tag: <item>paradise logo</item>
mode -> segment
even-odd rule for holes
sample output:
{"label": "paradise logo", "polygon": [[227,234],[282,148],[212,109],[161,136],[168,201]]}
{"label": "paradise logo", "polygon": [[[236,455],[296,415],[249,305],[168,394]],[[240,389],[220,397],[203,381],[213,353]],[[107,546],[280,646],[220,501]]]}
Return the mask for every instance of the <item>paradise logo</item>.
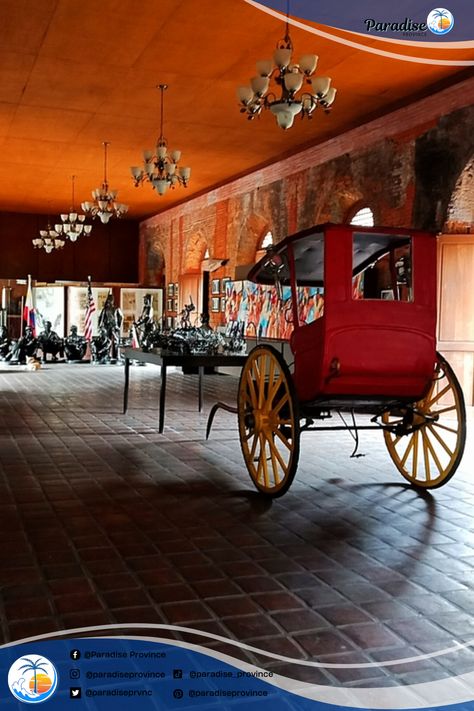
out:
{"label": "paradise logo", "polygon": [[57,671],[53,664],[45,657],[38,655],[33,655],[19,658],[11,665],[8,675],[8,685],[11,693],[18,700],[25,703],[40,703],[45,701],[52,697],[56,690],[58,679]]}
{"label": "paradise logo", "polygon": [[444,35],[451,31],[454,25],[454,16],[450,11],[444,8],[435,8],[429,13],[425,22],[416,22],[406,16],[402,21],[381,21],[370,18],[364,20],[367,32],[386,32],[419,33],[425,33],[428,28],[434,35]]}
{"label": "paradise logo", "polygon": [[436,8],[430,12],[427,18],[427,25],[429,30],[436,35],[444,35],[451,31],[454,25],[454,16],[449,10],[442,8]]}

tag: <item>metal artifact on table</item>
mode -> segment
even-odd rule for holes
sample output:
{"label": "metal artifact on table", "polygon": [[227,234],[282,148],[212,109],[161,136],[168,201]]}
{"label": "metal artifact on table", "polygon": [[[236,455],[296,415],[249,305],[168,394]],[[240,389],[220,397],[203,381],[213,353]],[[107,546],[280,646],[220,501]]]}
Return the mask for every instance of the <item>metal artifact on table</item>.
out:
{"label": "metal artifact on table", "polygon": [[58,356],[63,357],[64,347],[63,341],[56,332],[52,330],[52,325],[50,321],[44,321],[44,330],[39,335],[37,340],[38,346],[42,352],[42,361],[47,363],[48,357],[47,359],[48,354],[51,355],[51,360],[56,362]]}
{"label": "metal artifact on table", "polygon": [[227,339],[225,348],[226,352],[245,354],[247,349],[247,343],[245,337],[245,322],[241,321],[233,321],[228,324],[226,332],[226,337]]}
{"label": "metal artifact on table", "polygon": [[76,325],[71,325],[69,334],[66,338],[64,344],[64,350],[67,362],[76,362],[80,361],[84,358],[87,348],[87,341],[85,337],[78,334],[78,329]]}

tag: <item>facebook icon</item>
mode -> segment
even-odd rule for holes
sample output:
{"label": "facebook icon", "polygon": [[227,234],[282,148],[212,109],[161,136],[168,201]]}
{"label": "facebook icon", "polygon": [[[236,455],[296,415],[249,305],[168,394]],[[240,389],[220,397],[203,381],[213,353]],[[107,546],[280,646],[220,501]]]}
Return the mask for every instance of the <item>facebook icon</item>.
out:
{"label": "facebook icon", "polygon": [[76,660],[80,659],[81,655],[80,651],[76,649],[72,649],[74,650],[71,650],[70,655],[71,659]]}

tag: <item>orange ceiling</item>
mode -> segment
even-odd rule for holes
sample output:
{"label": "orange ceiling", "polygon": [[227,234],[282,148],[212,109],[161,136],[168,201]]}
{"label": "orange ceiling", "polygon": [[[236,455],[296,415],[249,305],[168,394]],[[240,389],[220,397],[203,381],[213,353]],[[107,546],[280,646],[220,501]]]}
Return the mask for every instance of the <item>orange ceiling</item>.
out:
{"label": "orange ceiling", "polygon": [[[139,219],[305,146],[325,140],[418,95],[436,90],[440,82],[455,83],[461,76],[462,67],[412,63],[381,57],[293,28],[291,32],[296,56],[311,52],[320,55],[318,74],[330,75],[339,92],[331,115],[317,111],[311,121],[299,121],[286,133],[278,128],[270,113],[251,123],[239,113],[235,87],[247,83],[254,72],[256,60],[270,57],[276,41],[284,34],[283,22],[240,0],[45,0],[1,0],[0,48],[0,210],[51,213],[65,212],[71,203],[71,175],[76,175],[76,205],[89,198],[90,190],[101,183],[103,172],[103,140],[109,141],[109,184],[119,190],[119,200],[130,205],[129,216]],[[161,198],[147,185],[134,189],[128,167],[139,164],[143,148],[153,148],[159,133],[159,83],[170,84],[165,96],[165,132],[170,147],[182,150],[181,163],[193,168],[189,188],[177,188]],[[434,51],[411,46],[404,52],[434,57],[474,59],[474,49]],[[337,35],[398,52],[397,46],[357,37],[341,32]]]}

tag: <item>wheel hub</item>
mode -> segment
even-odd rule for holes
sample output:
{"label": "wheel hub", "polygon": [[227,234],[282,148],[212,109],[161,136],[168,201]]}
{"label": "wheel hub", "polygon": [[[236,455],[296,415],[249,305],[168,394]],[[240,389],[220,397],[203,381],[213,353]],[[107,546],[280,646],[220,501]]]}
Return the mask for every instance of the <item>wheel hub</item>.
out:
{"label": "wheel hub", "polygon": [[270,411],[263,409],[256,409],[253,414],[255,426],[255,430],[257,433],[273,431],[275,427],[275,418]]}

